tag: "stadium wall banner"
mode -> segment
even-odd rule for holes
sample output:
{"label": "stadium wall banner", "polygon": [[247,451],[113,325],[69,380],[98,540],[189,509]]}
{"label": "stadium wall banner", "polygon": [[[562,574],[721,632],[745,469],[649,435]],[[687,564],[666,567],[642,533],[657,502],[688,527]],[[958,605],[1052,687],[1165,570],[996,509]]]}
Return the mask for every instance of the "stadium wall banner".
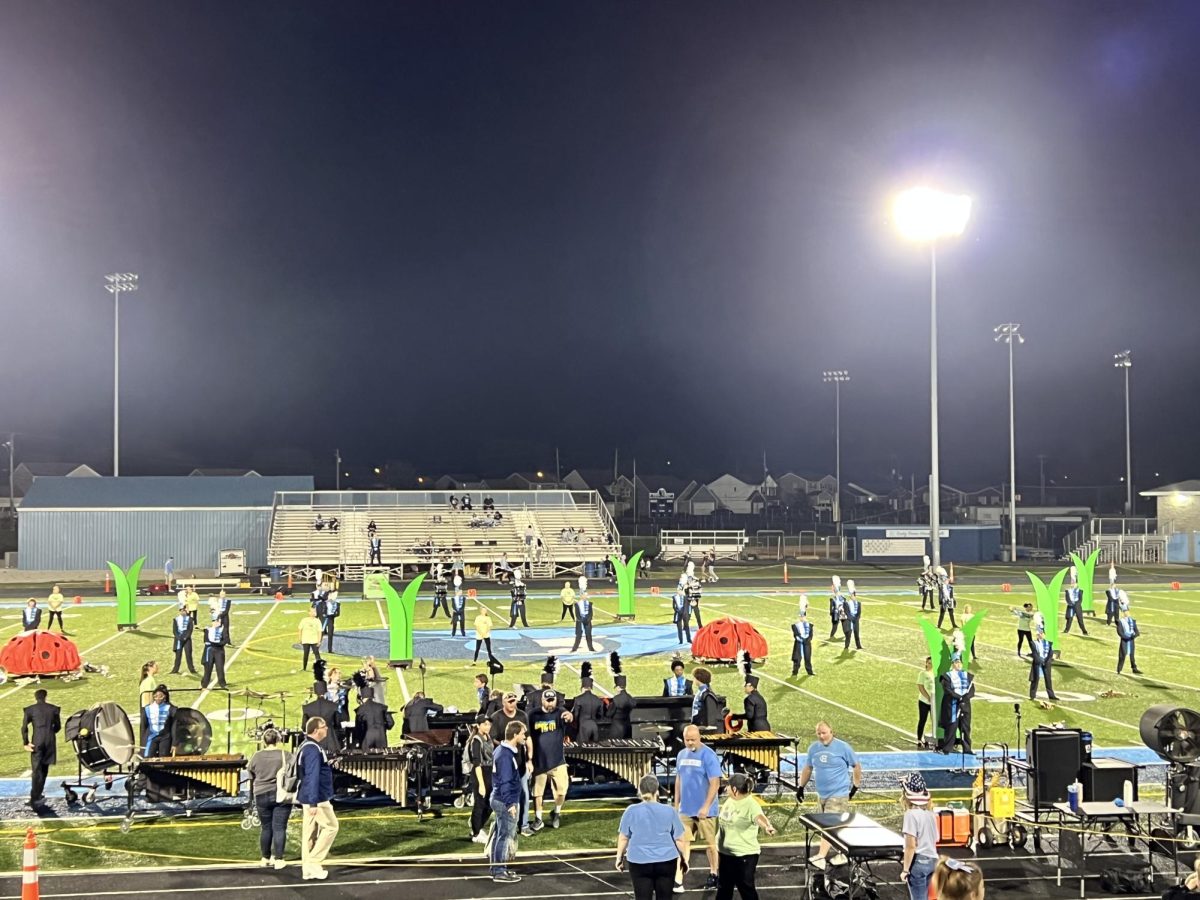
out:
{"label": "stadium wall banner", "polygon": [[890,539],[864,538],[861,542],[861,557],[920,557],[925,554],[926,542],[925,538],[902,538]]}
{"label": "stadium wall banner", "polygon": [[[930,530],[927,526],[926,528],[889,528],[885,530],[885,538],[919,538],[923,540],[928,540],[930,536]],[[947,528],[939,528],[939,537],[943,539],[948,539],[951,531]]]}

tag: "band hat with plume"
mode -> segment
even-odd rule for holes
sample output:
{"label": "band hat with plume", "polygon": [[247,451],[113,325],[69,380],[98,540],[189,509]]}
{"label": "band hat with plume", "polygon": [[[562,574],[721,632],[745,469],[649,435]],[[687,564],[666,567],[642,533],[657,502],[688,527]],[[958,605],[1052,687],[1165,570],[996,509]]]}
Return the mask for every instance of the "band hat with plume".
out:
{"label": "band hat with plume", "polygon": [[609,655],[609,667],[610,671],[613,676],[618,676],[622,674],[622,665],[620,656],[618,651],[612,651]]}
{"label": "band hat with plume", "polygon": [[759,678],[752,674],[753,668],[753,662],[749,651],[745,650],[741,650],[738,654],[737,661],[738,669],[742,674],[745,683],[757,688],[759,682]]}
{"label": "band hat with plume", "polygon": [[840,590],[842,583],[841,577],[836,574],[832,576],[832,585],[834,590],[836,591]]}
{"label": "band hat with plume", "polygon": [[556,656],[550,655],[547,660],[542,672],[542,682],[548,684],[553,684],[558,668],[558,660]]}
{"label": "band hat with plume", "polygon": [[846,583],[848,591],[852,594],[856,593],[856,588],[855,583],[853,579],[848,579]]}
{"label": "band hat with plume", "polygon": [[584,688],[589,688],[593,686],[594,682],[592,676],[593,666],[590,661],[585,661],[581,664],[580,673],[581,686]]}

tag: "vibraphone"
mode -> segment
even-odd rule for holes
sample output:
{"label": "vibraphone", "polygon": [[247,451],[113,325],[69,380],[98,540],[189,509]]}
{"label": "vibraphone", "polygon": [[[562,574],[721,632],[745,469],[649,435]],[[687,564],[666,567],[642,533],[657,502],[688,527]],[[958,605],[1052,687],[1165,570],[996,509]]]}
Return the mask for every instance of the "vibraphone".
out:
{"label": "vibraphone", "polygon": [[217,797],[235,797],[239,796],[241,773],[247,762],[242,754],[214,754],[191,756],[157,757],[137,761],[133,777],[129,779],[129,811],[131,815],[135,789],[144,788],[147,801],[152,803],[206,799]]}
{"label": "vibraphone", "polygon": [[784,748],[791,748],[794,760],[797,744],[795,737],[771,732],[738,732],[733,733],[701,734],[701,742],[710,747],[722,757],[722,766],[729,774],[743,772],[752,775],[761,785],[765,783],[769,774],[774,773],[778,788],[796,788],[798,779],[784,780],[782,768]]}
{"label": "vibraphone", "polygon": [[655,759],[665,748],[661,738],[647,739],[616,739],[595,743],[574,743],[565,745],[565,755],[569,774],[589,783],[606,783],[613,776],[636,787],[641,778],[651,771]]}
{"label": "vibraphone", "polygon": [[429,749],[419,742],[413,741],[381,751],[362,751],[354,750],[343,753],[329,761],[335,771],[349,777],[352,783],[350,790],[338,794],[362,794],[361,785],[366,784],[389,798],[400,806],[408,806],[408,788],[410,775],[421,785],[427,786],[429,782],[428,773],[421,771],[420,767],[429,767]]}

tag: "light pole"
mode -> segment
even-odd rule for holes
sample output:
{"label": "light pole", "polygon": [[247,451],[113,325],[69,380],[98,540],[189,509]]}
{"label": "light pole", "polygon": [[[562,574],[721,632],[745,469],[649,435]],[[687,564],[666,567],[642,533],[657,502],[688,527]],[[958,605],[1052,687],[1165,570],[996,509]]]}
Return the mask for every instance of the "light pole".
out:
{"label": "light pole", "polygon": [[340,492],[340,484],[341,472],[342,458],[340,455],[340,449],[335,449],[335,489]]}
{"label": "light pole", "polygon": [[1008,344],[1009,370],[1010,479],[1009,504],[1010,528],[1010,562],[1016,563],[1017,557],[1017,530],[1015,510],[1015,493],[1016,489],[1015,470],[1015,417],[1013,363],[1014,357],[1013,348],[1014,344],[1023,344],[1025,339],[1019,332],[1020,324],[1011,322],[996,326],[994,330],[996,342]]}
{"label": "light pole", "polygon": [[972,211],[970,196],[946,194],[923,186],[903,191],[894,201],[893,214],[897,227],[905,238],[929,244],[931,281],[930,302],[930,422],[931,468],[929,483],[930,537],[932,564],[935,569],[940,565],[940,491],[938,435],[937,322],[937,290],[936,243],[939,238],[961,235]]}
{"label": "light pole", "polygon": [[1124,370],[1125,409],[1126,453],[1126,486],[1127,496],[1125,504],[1125,517],[1132,516],[1133,503],[1131,457],[1130,404],[1129,371],[1132,366],[1130,349],[1114,354],[1114,367]]}
{"label": "light pole", "polygon": [[113,432],[113,477],[119,476],[119,300],[121,293],[138,291],[139,275],[132,273],[113,273],[105,276],[105,289],[114,296],[114,387],[113,410],[114,419]]}
{"label": "light pole", "polygon": [[850,381],[849,371],[841,370],[823,371],[822,377],[823,383],[833,383],[835,387],[835,480],[836,484],[833,513],[834,522],[838,527],[840,532],[841,519],[840,508],[841,481],[840,476],[840,385]]}

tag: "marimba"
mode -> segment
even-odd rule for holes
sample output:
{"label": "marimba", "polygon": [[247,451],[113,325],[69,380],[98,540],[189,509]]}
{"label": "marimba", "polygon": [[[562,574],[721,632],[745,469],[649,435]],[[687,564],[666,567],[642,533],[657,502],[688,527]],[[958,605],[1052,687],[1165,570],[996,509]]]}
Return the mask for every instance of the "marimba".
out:
{"label": "marimba", "polygon": [[147,802],[183,801],[224,796],[235,797],[239,795],[241,772],[247,762],[242,754],[212,754],[191,756],[157,757],[143,759],[137,762],[133,781],[144,785]]}
{"label": "marimba", "polygon": [[643,776],[651,772],[655,757],[665,749],[661,738],[646,739],[615,739],[594,743],[574,743],[565,745],[564,751],[569,773],[589,783],[600,783],[609,780],[603,773],[608,773],[636,787]]}
{"label": "marimba", "polygon": [[772,732],[737,732],[731,733],[701,734],[701,743],[710,747],[722,757],[722,762],[733,772],[747,772],[763,782],[763,770],[774,773],[780,786],[785,784],[782,775],[782,752],[785,747],[796,751],[796,738]]}
{"label": "marimba", "polygon": [[413,776],[417,776],[416,766],[426,764],[429,750],[418,742],[411,742],[382,751],[347,751],[330,760],[331,767],[359,784],[369,785],[401,806],[407,806],[410,769]]}

